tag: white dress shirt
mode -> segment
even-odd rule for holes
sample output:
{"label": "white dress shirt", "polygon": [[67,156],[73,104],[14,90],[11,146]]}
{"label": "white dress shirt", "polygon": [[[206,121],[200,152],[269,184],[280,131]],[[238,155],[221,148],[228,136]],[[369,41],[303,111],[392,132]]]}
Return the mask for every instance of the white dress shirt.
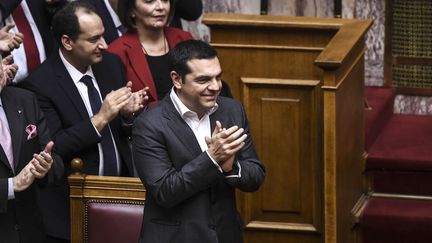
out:
{"label": "white dress shirt", "polygon": [[[59,54],[62,61],[73,81],[78,90],[82,100],[84,103],[89,116],[90,117],[94,116],[91,106],[90,101],[88,95],[88,90],[86,85],[79,80],[85,75],[90,76],[93,82],[93,84],[97,90],[102,102],[103,100],[101,96],[99,87],[92,70],[90,65],[87,70],[84,74],[79,71],[65,59],[61,51],[59,49]],[[98,143],[98,149],[100,161],[99,166],[99,175],[104,175],[104,161],[103,156],[102,147],[101,143]],[[118,173],[120,174],[120,157],[117,148],[117,146],[111,132],[111,138],[113,141],[117,162]],[[101,135],[94,125],[93,126],[97,134],[101,137]],[[107,125],[110,130],[109,124]]]}
{"label": "white dress shirt", "polygon": [[[46,58],[46,54],[43,42],[41,35],[33,18],[30,11],[26,1],[22,1],[21,6],[33,33],[38,50],[39,54],[40,62],[41,64]],[[18,49],[14,49],[11,53],[14,57],[14,61],[19,67],[15,77],[12,82],[16,83],[26,78],[28,75],[27,61],[25,53],[23,44],[22,43]],[[15,24],[11,13],[5,20],[5,24]],[[15,33],[20,32],[16,25],[9,31]]]}
{"label": "white dress shirt", "polygon": [[[212,131],[211,132],[210,115],[213,114],[218,108],[217,102],[214,107],[207,111],[201,119],[199,119],[197,113],[187,108],[179,98],[175,92],[173,87],[170,93],[170,97],[173,103],[175,108],[179,113],[182,118],[188,125],[192,130],[199,144],[202,151],[207,153],[209,157],[212,161],[217,167],[221,173],[223,173],[222,169],[218,163],[212,158],[208,152],[208,148],[207,144],[205,140],[205,136],[211,137]],[[238,178],[241,177],[241,167],[238,160],[236,164],[239,169],[239,173],[236,175],[231,175],[225,176],[229,178],[234,177]]]}

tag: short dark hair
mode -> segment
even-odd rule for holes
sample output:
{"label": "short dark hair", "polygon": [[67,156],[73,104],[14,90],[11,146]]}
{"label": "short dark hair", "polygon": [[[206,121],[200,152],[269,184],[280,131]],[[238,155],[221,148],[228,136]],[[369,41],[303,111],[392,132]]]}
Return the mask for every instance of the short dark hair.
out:
{"label": "short dark hair", "polygon": [[[131,14],[132,10],[136,8],[136,0],[119,0],[117,4],[117,13],[119,17],[119,19],[123,25],[130,29],[134,29],[136,24],[135,19],[131,17]],[[173,16],[175,6],[175,0],[169,0],[170,4],[170,12],[167,21],[167,25],[169,24]]]}
{"label": "short dark hair", "polygon": [[86,13],[91,14],[97,14],[94,7],[90,4],[79,1],[75,1],[67,4],[60,9],[54,16],[52,20],[52,28],[53,34],[57,42],[61,45],[61,36],[66,35],[75,41],[78,37],[80,33],[80,26],[78,18],[76,12],[81,9]]}
{"label": "short dark hair", "polygon": [[170,70],[178,73],[183,79],[187,74],[191,72],[190,68],[187,64],[187,62],[193,59],[212,59],[217,57],[217,53],[215,49],[207,43],[203,41],[199,40],[188,40],[180,43],[174,48],[170,52],[169,56],[170,62]]}

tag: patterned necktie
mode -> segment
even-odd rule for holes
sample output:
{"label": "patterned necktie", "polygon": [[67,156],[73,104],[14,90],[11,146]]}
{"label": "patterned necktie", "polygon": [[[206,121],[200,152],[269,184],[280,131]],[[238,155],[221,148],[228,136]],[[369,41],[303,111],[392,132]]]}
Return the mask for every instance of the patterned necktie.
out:
{"label": "patterned necktie", "polygon": [[[12,143],[9,129],[6,127],[5,123],[7,122],[1,114],[0,117],[0,143],[2,147],[11,166],[12,170],[14,170],[13,154]],[[0,104],[0,109],[4,109],[3,108]]]}
{"label": "patterned necktie", "polygon": [[39,53],[33,33],[33,32],[21,6],[22,5],[18,5],[14,11],[13,10],[12,16],[17,27],[20,32],[24,34],[25,39],[23,42],[25,54],[27,61],[28,74],[30,73],[40,64],[40,60]]}
{"label": "patterned necktie", "polygon": [[[108,124],[102,131],[101,134],[102,135],[101,140],[102,151],[104,162],[104,176],[117,176],[118,174],[117,165],[117,161],[114,144],[109,126]],[[91,77],[87,75],[85,75],[79,80],[87,86],[88,90],[88,95],[93,113],[94,114],[98,113],[101,107],[101,101],[99,93],[93,84]]]}

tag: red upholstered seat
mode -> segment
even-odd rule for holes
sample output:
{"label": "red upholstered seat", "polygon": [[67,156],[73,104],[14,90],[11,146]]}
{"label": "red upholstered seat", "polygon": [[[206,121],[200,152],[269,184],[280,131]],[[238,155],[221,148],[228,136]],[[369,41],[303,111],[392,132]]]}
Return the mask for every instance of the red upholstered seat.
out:
{"label": "red upholstered seat", "polygon": [[143,215],[144,205],[137,203],[132,203],[124,201],[113,201],[91,200],[87,203],[86,216],[87,226],[85,230],[86,238],[88,243],[108,243],[131,242],[138,242]]}

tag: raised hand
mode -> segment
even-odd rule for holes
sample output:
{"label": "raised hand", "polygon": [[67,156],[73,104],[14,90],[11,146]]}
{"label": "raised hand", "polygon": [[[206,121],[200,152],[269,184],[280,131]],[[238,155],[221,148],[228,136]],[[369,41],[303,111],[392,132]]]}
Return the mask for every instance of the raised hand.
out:
{"label": "raised hand", "polygon": [[12,81],[16,74],[18,70],[18,65],[13,63],[13,56],[11,55],[9,55],[2,60],[3,74],[5,76],[3,76],[5,84],[6,85],[7,85]]}
{"label": "raised hand", "polygon": [[13,178],[13,186],[14,192],[19,192],[23,191],[29,187],[33,182],[35,178],[35,176],[31,173],[30,169],[34,167],[33,166],[32,163],[28,163],[20,172],[19,174],[14,177]]}
{"label": "raised hand", "polygon": [[232,168],[234,161],[235,155],[245,144],[246,134],[243,135],[244,129],[237,126],[233,126],[227,129],[222,127],[221,123],[218,121],[216,121],[216,125],[211,137],[206,136],[205,139],[208,146],[208,152],[212,158],[218,162],[224,172],[228,172],[232,170]]}
{"label": "raised hand", "polygon": [[[146,87],[138,91],[134,92],[133,92],[127,104],[122,108],[121,113],[124,118],[129,119],[136,113],[143,109],[147,102],[149,98],[147,92],[150,88]],[[132,82],[130,80],[125,87],[130,87],[132,86]]]}
{"label": "raised hand", "polygon": [[0,29],[0,52],[9,52],[19,47],[22,42],[24,37],[22,33],[18,33],[8,32],[16,25],[10,24],[9,24],[4,26],[4,27]]}
{"label": "raised hand", "polygon": [[53,163],[53,160],[51,156],[51,152],[54,145],[55,144],[51,141],[46,145],[45,149],[38,154],[34,154],[32,159],[30,163],[34,166],[30,168],[31,173],[36,177],[34,178],[42,179],[40,178],[46,177],[45,176],[51,168]]}
{"label": "raised hand", "polygon": [[130,87],[125,86],[109,93],[105,98],[98,113],[94,115],[91,119],[92,122],[95,126],[98,131],[102,131],[105,126],[117,116],[120,111],[124,106],[128,104],[130,97],[131,99],[132,93]]}

